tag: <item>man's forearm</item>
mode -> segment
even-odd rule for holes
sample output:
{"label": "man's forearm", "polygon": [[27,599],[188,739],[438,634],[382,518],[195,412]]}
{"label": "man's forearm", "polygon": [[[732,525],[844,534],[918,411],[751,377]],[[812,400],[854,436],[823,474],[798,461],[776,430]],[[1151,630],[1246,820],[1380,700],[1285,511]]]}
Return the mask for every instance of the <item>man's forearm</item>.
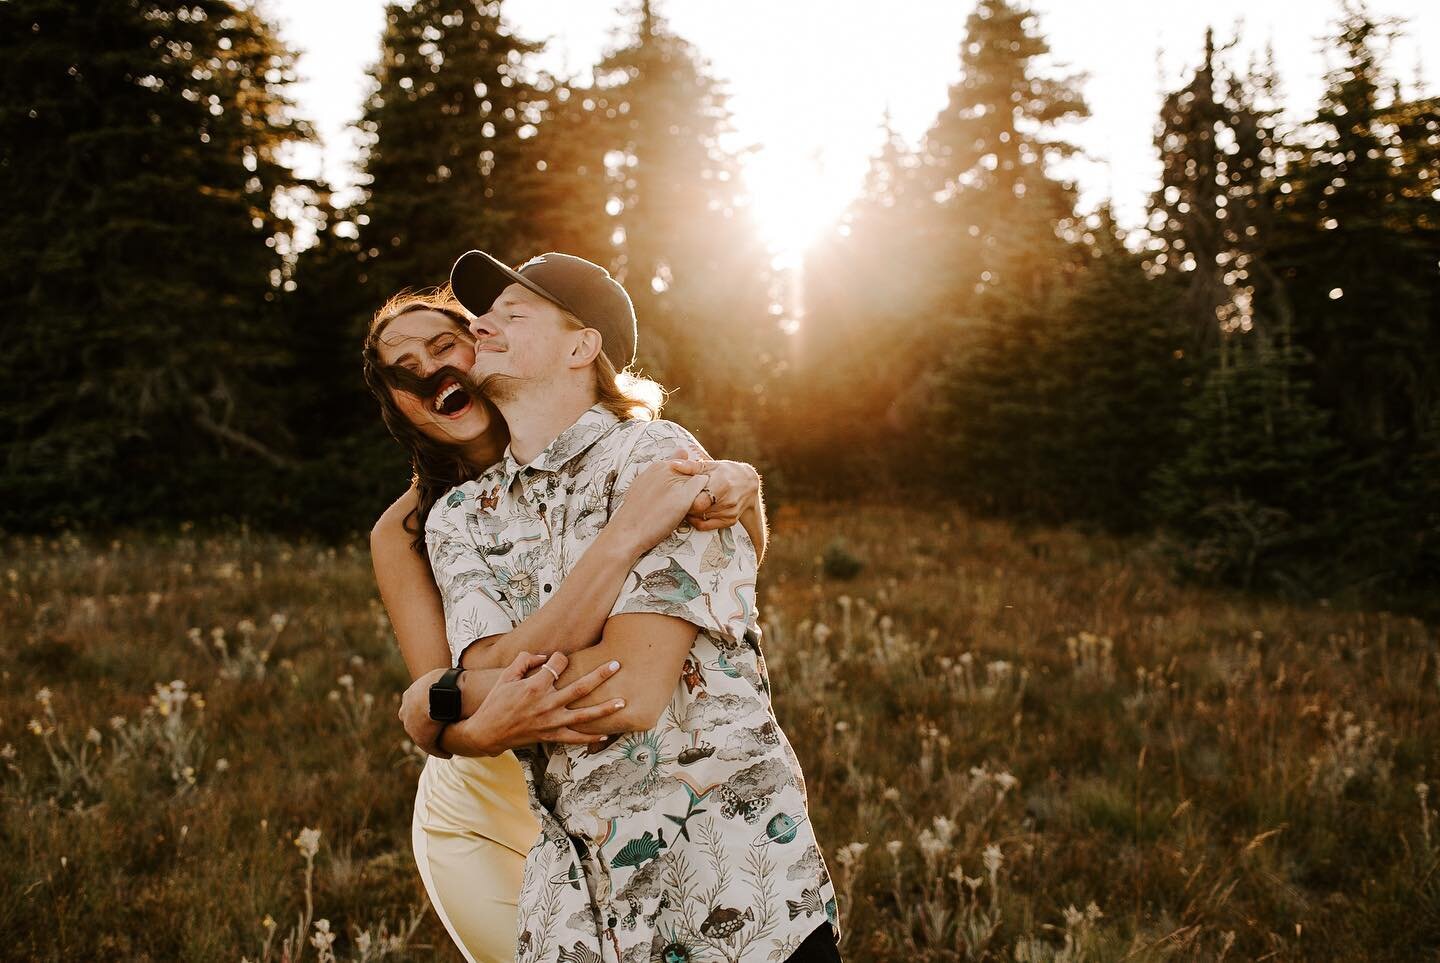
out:
{"label": "man's forearm", "polygon": [[557,588],[555,594],[528,617],[508,632],[491,637],[486,643],[471,645],[461,657],[466,668],[504,668],[521,652],[547,655],[559,652],[569,655],[596,642],[630,571],[643,554],[643,550],[626,545],[623,539],[603,529]]}
{"label": "man's forearm", "polygon": [[[618,660],[622,668],[585,697],[572,704],[570,708],[581,708],[616,700],[626,702],[623,710],[594,722],[574,725],[577,731],[593,734],[611,734],[652,728],[673,696],[683,664],[698,631],[694,625],[675,618],[642,614],[618,616],[610,620],[601,642],[573,654],[557,685],[566,685],[609,660]],[[665,624],[655,623],[660,618]]]}

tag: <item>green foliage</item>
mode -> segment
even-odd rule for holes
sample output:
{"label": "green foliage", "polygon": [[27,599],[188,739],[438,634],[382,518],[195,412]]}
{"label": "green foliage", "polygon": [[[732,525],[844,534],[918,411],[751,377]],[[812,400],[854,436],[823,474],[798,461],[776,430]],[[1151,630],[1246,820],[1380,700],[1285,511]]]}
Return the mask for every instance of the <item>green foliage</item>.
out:
{"label": "green foliage", "polygon": [[[280,254],[292,227],[275,214],[274,197],[298,184],[277,159],[282,146],[307,135],[288,110],[283,88],[292,76],[291,57],[255,12],[231,2],[102,2],[84,7],[44,0],[17,0],[0,7],[0,170],[0,309],[9,321],[0,354],[0,501],[0,524],[15,527],[120,521],[228,507],[243,513],[286,463],[283,438],[270,429],[282,399],[264,388],[287,352],[275,305],[284,267]],[[224,467],[222,488],[202,488],[196,465]]]}
{"label": "green foliage", "polygon": [[536,253],[534,235],[527,229],[521,197],[537,172],[536,135],[545,105],[543,93],[528,77],[527,57],[541,48],[512,34],[502,23],[499,4],[476,0],[421,0],[388,4],[379,61],[373,72],[374,90],[366,102],[360,126],[369,139],[362,162],[364,196],[357,213],[362,283],[375,307],[400,289],[442,285],[456,257],[469,247],[487,250],[506,262],[518,262]]}
{"label": "green foliage", "polygon": [[1046,439],[1043,457],[1027,486],[1047,500],[1049,518],[1087,520],[1116,531],[1148,528],[1154,521],[1143,505],[1157,469],[1178,453],[1177,422],[1193,363],[1182,346],[1187,343],[1172,283],[1145,275],[1138,255],[1127,250],[1108,206],[1088,220],[1082,240],[1090,250],[1066,302],[1057,312],[1065,321],[1036,351],[1048,400],[1045,419],[1028,426],[1030,436]]}
{"label": "green foliage", "polygon": [[[1316,401],[1336,414],[1338,431],[1359,458],[1400,438],[1414,438],[1429,418],[1440,354],[1435,294],[1440,288],[1440,232],[1434,195],[1437,160],[1434,105],[1405,103],[1396,89],[1386,104],[1380,99],[1386,81],[1378,50],[1391,23],[1375,21],[1362,7],[1346,11],[1334,39],[1342,63],[1329,73],[1319,109],[1306,126],[1307,140],[1287,146],[1295,156],[1278,187],[1277,214],[1285,228],[1272,260],[1290,293],[1298,319],[1295,341],[1314,356]],[[1418,126],[1428,126],[1429,137],[1417,137],[1407,165],[1401,135],[1404,126],[1419,134]]]}
{"label": "green foliage", "polygon": [[1332,553],[1343,532],[1335,486],[1337,445],[1329,431],[1329,416],[1309,402],[1302,355],[1295,349],[1269,343],[1263,333],[1229,334],[1220,344],[1219,363],[1208,372],[1187,403],[1181,431],[1184,451],[1158,473],[1160,484],[1152,496],[1159,518],[1185,537],[1191,549],[1183,564],[1188,572],[1249,587],[1262,577],[1268,588],[1314,590],[1323,584],[1318,580],[1335,570]]}
{"label": "green foliage", "polygon": [[851,549],[845,540],[837,538],[826,545],[821,557],[822,570],[827,577],[843,580],[854,579],[864,568],[864,563]]}
{"label": "green foliage", "polygon": [[1164,487],[1152,501],[1182,539],[1190,570],[1240,583],[1316,592],[1414,585],[1434,578],[1428,556],[1436,538],[1433,520],[1417,499],[1417,466],[1425,463],[1437,360],[1433,318],[1440,256],[1432,196],[1438,156],[1427,131],[1438,129],[1432,102],[1407,103],[1396,86],[1387,106],[1380,103],[1385,78],[1376,47],[1392,22],[1377,22],[1361,7],[1346,7],[1334,40],[1343,62],[1329,73],[1319,111],[1301,130],[1282,135],[1274,124],[1277,81],[1273,68],[1222,77],[1210,34],[1193,82],[1167,98],[1158,143],[1164,165],[1163,185],[1153,198],[1153,265],[1176,275],[1204,372],[1203,386],[1190,402],[1185,454],[1169,466]]}

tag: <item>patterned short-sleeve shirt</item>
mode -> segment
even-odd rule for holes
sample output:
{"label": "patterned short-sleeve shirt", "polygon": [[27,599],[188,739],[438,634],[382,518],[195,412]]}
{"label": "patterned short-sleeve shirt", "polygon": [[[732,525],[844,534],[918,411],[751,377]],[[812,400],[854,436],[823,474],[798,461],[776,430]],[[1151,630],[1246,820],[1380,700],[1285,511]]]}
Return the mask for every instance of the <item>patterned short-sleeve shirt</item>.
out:
{"label": "patterned short-sleeve shirt", "polygon": [[[742,526],[706,533],[684,525],[645,555],[630,575],[611,613],[662,613],[690,621],[698,630],[668,706],[653,730],[625,734],[600,747],[545,745],[517,749],[542,831],[526,862],[519,907],[517,962],[524,963],[641,963],[708,960],[749,963],[783,961],[819,925],[839,926],[834,887],[814,835],[800,764],[774,716],[755,608],[756,552]],[[450,643],[455,656],[476,639],[508,630],[545,602],[608,520],[641,470],[679,447],[700,450],[690,433],[670,421],[621,421],[597,404],[528,465],[518,465],[509,452],[492,469],[438,501],[427,521],[427,543],[444,602]]]}

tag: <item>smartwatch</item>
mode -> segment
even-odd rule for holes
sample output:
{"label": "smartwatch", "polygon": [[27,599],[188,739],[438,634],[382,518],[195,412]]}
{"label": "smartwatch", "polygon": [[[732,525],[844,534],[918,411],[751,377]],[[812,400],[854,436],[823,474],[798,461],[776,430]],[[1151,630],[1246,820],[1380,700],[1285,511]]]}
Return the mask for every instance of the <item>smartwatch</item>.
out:
{"label": "smartwatch", "polygon": [[432,720],[447,723],[455,722],[461,719],[461,692],[458,682],[460,675],[466,670],[462,667],[454,667],[447,670],[429,689],[429,715]]}

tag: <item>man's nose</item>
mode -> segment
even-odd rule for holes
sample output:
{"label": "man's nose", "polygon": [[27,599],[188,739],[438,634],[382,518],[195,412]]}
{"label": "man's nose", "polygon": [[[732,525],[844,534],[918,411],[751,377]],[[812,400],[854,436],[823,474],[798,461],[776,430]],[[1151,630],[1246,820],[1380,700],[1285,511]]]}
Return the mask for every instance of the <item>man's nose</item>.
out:
{"label": "man's nose", "polygon": [[491,312],[486,313],[472,318],[469,323],[469,329],[471,333],[478,341],[493,337],[499,333],[498,329],[493,320]]}

